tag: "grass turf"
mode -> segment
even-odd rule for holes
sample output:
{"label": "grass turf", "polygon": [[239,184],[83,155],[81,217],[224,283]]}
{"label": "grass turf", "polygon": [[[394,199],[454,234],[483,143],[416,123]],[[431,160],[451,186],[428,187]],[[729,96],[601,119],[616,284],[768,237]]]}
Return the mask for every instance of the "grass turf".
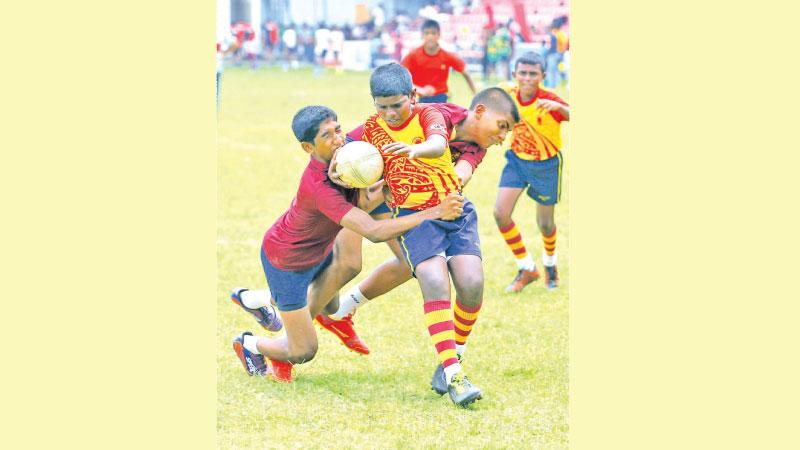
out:
{"label": "grass turf", "polygon": [[[492,210],[504,157],[500,147],[491,148],[464,193],[477,207],[485,273],[484,307],[470,338],[464,366],[472,381],[483,390],[485,396],[468,410],[456,408],[447,397],[436,396],[428,385],[437,360],[424,325],[419,287],[413,280],[359,310],[355,325],[373,353],[363,357],[347,350],[328,331],[319,331],[319,350],[314,361],[295,367],[296,382],[286,385],[247,376],[231,348],[231,338],[243,331],[263,332],[253,320],[230,302],[228,292],[235,286],[266,288],[258,253],[263,233],[289,206],[308,158],[291,135],[290,122],[297,109],[308,104],[324,104],[336,110],[345,132],[374,112],[368,88],[368,73],[328,72],[317,78],[307,69],[287,73],[275,68],[230,68],[223,74],[218,129],[218,210],[217,447],[226,448],[567,448],[568,440],[569,141],[567,124],[563,130],[567,150],[562,183],[562,198],[556,209],[561,288],[547,292],[541,280],[516,295],[502,293],[517,271],[512,255],[494,224]],[[541,268],[542,243],[535,221],[535,203],[522,195],[513,214],[528,249]],[[364,241],[364,271],[344,289],[358,282],[391,254],[387,246]],[[453,102],[467,107],[470,97],[462,78],[456,74],[450,78]]]}

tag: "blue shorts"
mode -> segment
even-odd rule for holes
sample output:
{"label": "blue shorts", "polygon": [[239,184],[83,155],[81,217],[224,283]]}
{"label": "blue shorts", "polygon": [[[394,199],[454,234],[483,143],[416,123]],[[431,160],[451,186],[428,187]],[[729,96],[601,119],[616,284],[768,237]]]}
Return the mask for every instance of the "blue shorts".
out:
{"label": "blue shorts", "polygon": [[419,97],[419,103],[446,103],[448,99],[448,97],[447,93],[444,93],[436,95],[427,97]]}
{"label": "blue shorts", "polygon": [[[405,258],[405,262],[409,265],[413,273],[418,264],[435,256],[442,255],[446,257],[460,255],[472,255],[481,256],[477,214],[473,205],[470,201],[465,199],[462,216],[454,221],[438,220],[426,220],[400,237],[401,248]],[[403,216],[417,211],[397,208],[395,212],[395,216]]]}
{"label": "blue shorts", "polygon": [[391,208],[384,202],[385,203],[382,203],[373,210],[368,213],[371,215],[377,215],[381,214],[390,213],[392,212]]}
{"label": "blue shorts", "polygon": [[527,188],[527,195],[542,205],[554,205],[559,201],[561,192],[561,174],[563,163],[563,157],[560,151],[555,156],[543,161],[533,161],[523,160],[516,156],[513,151],[509,150],[505,154],[507,162],[502,172],[499,183],[499,187],[516,188]]}
{"label": "blue shorts", "polygon": [[307,288],[320,272],[330,265],[333,259],[333,251],[329,252],[323,261],[308,269],[299,271],[288,271],[275,268],[269,261],[262,248],[260,253],[262,265],[272,297],[277,303],[278,310],[283,311],[292,311],[300,309],[307,305]]}

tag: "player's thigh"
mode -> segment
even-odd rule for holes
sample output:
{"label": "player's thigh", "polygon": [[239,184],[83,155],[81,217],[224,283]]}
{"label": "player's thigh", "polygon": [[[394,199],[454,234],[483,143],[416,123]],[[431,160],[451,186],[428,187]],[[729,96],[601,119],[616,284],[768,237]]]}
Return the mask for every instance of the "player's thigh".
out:
{"label": "player's thigh", "polygon": [[445,259],[444,255],[432,257],[421,262],[415,267],[415,273],[422,291],[423,297],[426,301],[431,300],[450,299],[450,282],[447,263]]}
{"label": "player's thigh", "polygon": [[317,335],[312,322],[308,305],[296,310],[285,312],[281,312],[281,318],[283,322],[286,333],[289,352],[292,358],[299,358],[307,360],[312,358],[316,352],[318,347]]}
{"label": "player's thigh", "polygon": [[512,214],[516,204],[524,188],[500,187],[497,194],[494,213],[496,219],[509,218]]}
{"label": "player's thigh", "polygon": [[339,263],[341,267],[346,268],[354,272],[353,276],[357,275],[362,270],[362,245],[363,237],[357,233],[344,227],[338,234],[334,242],[334,261]]}
{"label": "player's thigh", "polygon": [[484,280],[484,274],[482,264],[482,259],[476,255],[457,255],[450,258],[448,265],[450,273],[458,298],[469,303],[479,302],[483,294]]}

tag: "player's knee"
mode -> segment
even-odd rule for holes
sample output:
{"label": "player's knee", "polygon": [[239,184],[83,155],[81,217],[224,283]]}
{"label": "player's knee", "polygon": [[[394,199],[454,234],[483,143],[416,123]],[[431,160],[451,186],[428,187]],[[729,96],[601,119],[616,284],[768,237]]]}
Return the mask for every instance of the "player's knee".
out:
{"label": "player's knee", "polygon": [[290,356],[289,361],[293,364],[300,364],[308,362],[312,360],[315,356],[317,352],[318,348],[317,343],[313,343],[297,351],[292,355]]}
{"label": "player's knee", "polygon": [[504,226],[508,225],[511,221],[511,216],[510,212],[504,208],[496,207],[493,212],[495,221],[498,226]]}
{"label": "player's knee", "polygon": [[541,233],[548,236],[552,234],[555,229],[555,224],[552,218],[539,218],[537,221]]}
{"label": "player's knee", "polygon": [[461,291],[459,295],[459,302],[467,306],[474,307],[479,305],[482,303],[483,291],[483,278],[476,278],[471,280],[466,280],[461,287]]}

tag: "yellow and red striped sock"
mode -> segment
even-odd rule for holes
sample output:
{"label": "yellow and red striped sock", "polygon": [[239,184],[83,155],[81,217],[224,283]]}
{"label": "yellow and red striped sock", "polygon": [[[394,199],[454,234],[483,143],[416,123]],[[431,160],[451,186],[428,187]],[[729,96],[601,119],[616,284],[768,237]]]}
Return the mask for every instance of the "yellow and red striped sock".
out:
{"label": "yellow and red striped sock", "polygon": [[453,313],[448,299],[433,300],[424,302],[425,322],[440,361],[446,373],[457,373],[460,369],[460,365],[457,358],[455,347],[455,337],[453,319]]}
{"label": "yellow and red striped sock", "polygon": [[517,259],[522,259],[527,258],[528,254],[523,242],[521,235],[513,220],[510,224],[504,227],[498,227],[507,245],[512,251]]}
{"label": "yellow and red striped sock", "polygon": [[557,231],[554,226],[552,233],[548,236],[542,234],[542,237],[544,245],[544,254],[543,258],[546,266],[552,266],[556,265],[556,258],[555,254],[556,250],[556,239]]}
{"label": "yellow and red striped sock", "polygon": [[475,306],[466,306],[456,299],[453,311],[454,311],[455,341],[457,348],[465,345],[475,323],[477,319],[482,303]]}

